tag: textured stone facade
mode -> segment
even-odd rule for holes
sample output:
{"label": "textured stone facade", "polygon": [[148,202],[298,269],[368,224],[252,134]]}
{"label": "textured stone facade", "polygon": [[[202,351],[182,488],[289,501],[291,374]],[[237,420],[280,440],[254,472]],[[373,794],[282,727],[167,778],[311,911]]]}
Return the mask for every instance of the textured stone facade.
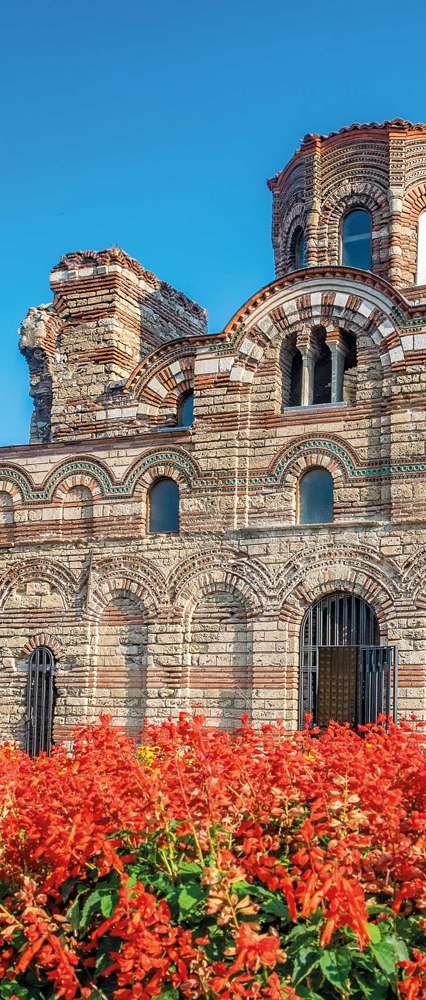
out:
{"label": "textured stone facade", "polygon": [[[273,237],[277,277],[242,306],[219,336],[207,336],[205,311],[117,249],[66,255],[51,274],[53,304],[30,310],[22,326],[20,347],[28,360],[34,406],[30,445],[0,450],[1,736],[24,737],[28,658],[38,645],[47,645],[56,657],[54,738],[66,738],[73,724],[106,710],[135,734],[146,716],[156,719],[198,703],[220,725],[231,725],[245,711],[258,722],[282,717],[293,727],[298,720],[300,631],[306,610],[323,595],[342,591],[364,599],[376,612],[382,644],[396,644],[399,651],[399,709],[426,715],[426,288],[415,286],[417,221],[426,203],[426,127],[399,122],[354,127],[327,137],[308,136],[288,166],[270,184],[273,194]],[[339,266],[339,229],[343,215],[353,207],[369,209],[373,225],[373,265],[369,272]],[[334,479],[334,520],[324,524],[298,524],[298,489],[306,468],[325,467]],[[180,534],[149,534],[147,509],[150,486],[161,476],[173,477],[180,489]],[[313,406],[311,381],[321,338],[332,354],[331,402]],[[291,240],[296,225],[303,227],[307,241],[307,268],[292,271]],[[297,346],[303,360],[301,405],[291,405],[291,359]],[[187,390],[194,389],[194,426],[177,427],[178,404]],[[356,364],[345,371],[342,400],[335,389],[350,342],[356,345]]]}

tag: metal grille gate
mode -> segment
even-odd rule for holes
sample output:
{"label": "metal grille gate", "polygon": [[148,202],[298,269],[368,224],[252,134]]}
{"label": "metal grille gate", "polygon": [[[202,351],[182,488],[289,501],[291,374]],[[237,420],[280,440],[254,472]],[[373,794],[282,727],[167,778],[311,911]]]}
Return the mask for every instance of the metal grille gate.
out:
{"label": "metal grille gate", "polygon": [[312,714],[316,722],[318,714],[318,690],[320,650],[325,647],[357,647],[359,653],[356,686],[357,693],[353,714],[354,722],[374,721],[381,712],[389,715],[391,706],[391,690],[393,713],[396,718],[397,668],[395,647],[380,647],[378,622],[373,608],[359,597],[338,591],[321,599],[308,609],[302,624],[300,646],[300,677],[299,722],[302,726],[306,712]]}
{"label": "metal grille gate", "polygon": [[49,754],[51,750],[54,701],[54,656],[47,647],[41,646],[35,649],[30,658],[28,669],[27,698],[27,720],[26,749],[30,756],[34,757],[43,752]]}

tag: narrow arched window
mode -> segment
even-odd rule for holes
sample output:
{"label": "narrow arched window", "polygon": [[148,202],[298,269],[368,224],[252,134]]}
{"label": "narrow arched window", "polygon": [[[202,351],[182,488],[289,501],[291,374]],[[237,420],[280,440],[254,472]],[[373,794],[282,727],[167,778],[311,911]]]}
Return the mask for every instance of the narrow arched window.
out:
{"label": "narrow arched window", "polygon": [[305,235],[302,227],[298,226],[295,230],[291,242],[291,263],[292,269],[296,270],[303,269],[305,266],[306,246],[305,241]]}
{"label": "narrow arched window", "polygon": [[54,679],[54,670],[55,662],[51,650],[45,646],[39,646],[33,652],[28,663],[27,694],[27,710],[26,723],[27,727],[26,748],[29,755],[34,757],[43,752],[49,754],[51,750],[52,742],[53,717],[55,696]]}
{"label": "narrow arched window", "polygon": [[302,399],[302,383],[303,359],[300,351],[296,348],[292,357],[290,373],[289,400],[289,406],[300,406]]}
{"label": "narrow arched window", "polygon": [[194,397],[194,392],[189,389],[181,398],[178,405],[177,416],[177,420],[178,426],[185,427],[191,427],[193,423]]}
{"label": "narrow arched window", "polygon": [[367,270],[371,270],[372,264],[372,220],[370,212],[364,209],[355,209],[345,216],[342,223],[341,242],[341,265]]}
{"label": "narrow arched window", "polygon": [[419,285],[426,284],[426,211],[421,213],[418,222],[417,247],[417,259],[416,282]]}
{"label": "narrow arched window", "polygon": [[179,488],[172,478],[164,477],[156,481],[151,488],[149,492],[148,502],[149,512],[149,533],[179,533]]}
{"label": "narrow arched window", "polygon": [[301,477],[299,488],[299,523],[303,524],[326,523],[333,521],[333,478],[327,470],[318,467],[310,470]]}
{"label": "narrow arched window", "polygon": [[319,352],[315,363],[313,383],[313,404],[325,404],[331,402],[332,382],[332,361],[331,352],[325,340],[325,335],[320,332],[318,339]]}

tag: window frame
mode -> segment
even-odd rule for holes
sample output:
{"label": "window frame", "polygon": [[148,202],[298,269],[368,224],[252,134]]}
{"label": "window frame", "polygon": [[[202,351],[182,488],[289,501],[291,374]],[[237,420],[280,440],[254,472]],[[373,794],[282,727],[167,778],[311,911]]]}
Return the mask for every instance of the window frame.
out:
{"label": "window frame", "polygon": [[[160,475],[150,485],[147,495],[147,506],[146,533],[150,535],[180,535],[180,489],[179,484],[172,476]],[[156,487],[163,482],[168,482],[173,484],[176,489],[177,501],[177,527],[170,528],[163,530],[156,530],[152,528],[152,494]]]}
{"label": "window frame", "polygon": [[[308,527],[312,525],[328,525],[334,523],[334,478],[329,469],[321,465],[313,465],[306,468],[299,477],[297,487],[297,503],[296,507],[297,521],[297,525]],[[331,484],[331,516],[329,520],[301,520],[302,504],[302,485],[304,480],[315,472],[319,472],[326,475]]]}
{"label": "window frame", "polygon": [[[344,257],[344,229],[345,223],[349,216],[356,212],[362,212],[369,216],[370,222],[370,268],[359,268],[360,270],[371,271],[373,266],[373,241],[372,237],[373,229],[373,217],[369,208],[361,204],[348,208],[341,217],[339,231],[339,265],[345,267],[356,267],[352,264],[345,264],[343,259]],[[354,238],[349,237],[349,241]]]}

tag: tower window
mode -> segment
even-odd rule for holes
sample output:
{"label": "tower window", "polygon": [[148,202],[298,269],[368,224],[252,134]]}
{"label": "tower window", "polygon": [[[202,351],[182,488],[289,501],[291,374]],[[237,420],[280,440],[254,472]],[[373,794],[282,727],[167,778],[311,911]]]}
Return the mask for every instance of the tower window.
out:
{"label": "tower window", "polygon": [[193,423],[194,395],[193,391],[189,389],[182,397],[178,405],[177,418],[178,426],[185,427],[191,427]]}
{"label": "tower window", "polygon": [[318,344],[320,352],[315,363],[313,383],[313,404],[325,404],[331,402],[332,372],[332,360],[330,350],[326,342],[324,333],[320,330],[319,333]]}
{"label": "tower window", "polygon": [[345,266],[359,268],[365,270],[371,270],[372,264],[372,219],[369,211],[362,209],[357,209],[348,213],[343,219],[341,239],[341,263]]}
{"label": "tower window", "polygon": [[297,270],[305,268],[305,254],[306,249],[304,232],[302,227],[298,225],[293,235],[291,243],[291,263],[292,269]]}
{"label": "tower window", "polygon": [[423,211],[420,216],[418,222],[417,253],[417,261],[416,284],[421,285],[426,284],[426,211]]}
{"label": "tower window", "polygon": [[164,477],[156,481],[151,488],[149,492],[148,502],[149,506],[149,533],[179,533],[179,487],[172,478]]}
{"label": "tower window", "polygon": [[318,467],[310,470],[304,474],[300,481],[299,492],[299,524],[327,523],[333,521],[333,478],[327,470]]}

